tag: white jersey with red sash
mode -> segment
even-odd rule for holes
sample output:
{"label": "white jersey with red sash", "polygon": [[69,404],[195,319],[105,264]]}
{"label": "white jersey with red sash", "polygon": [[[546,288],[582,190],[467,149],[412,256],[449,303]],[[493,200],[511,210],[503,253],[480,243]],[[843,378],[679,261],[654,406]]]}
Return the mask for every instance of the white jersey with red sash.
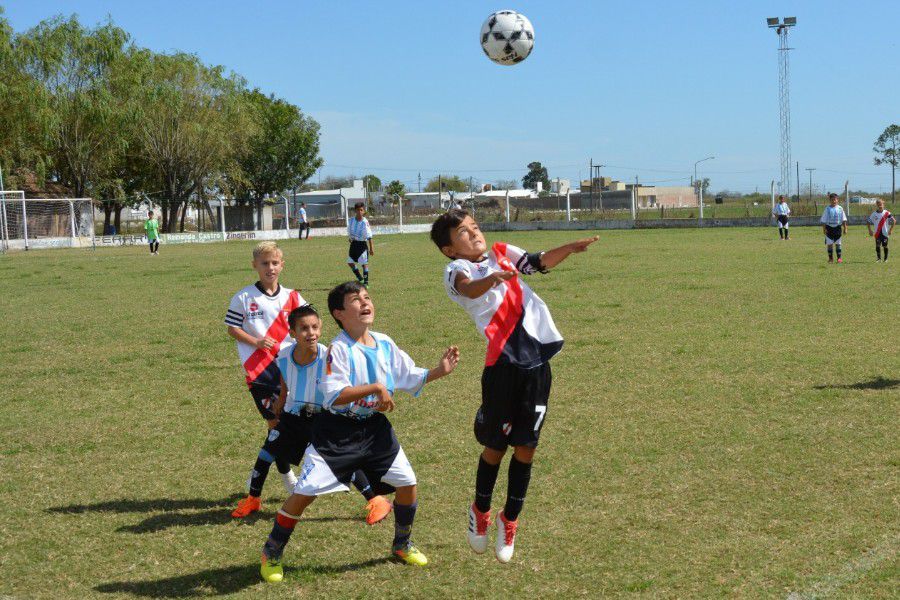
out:
{"label": "white jersey with red sash", "polygon": [[276,341],[271,349],[262,349],[237,341],[237,350],[246,374],[247,383],[276,387],[280,385],[279,372],[275,361],[282,345],[293,343],[289,330],[287,318],[291,311],[305,303],[299,292],[279,286],[274,294],[269,295],[257,284],[247,286],[234,295],[229,305],[225,319],[226,325],[240,328],[256,338],[269,337]]}
{"label": "white jersey with red sash", "polygon": [[[557,329],[547,306],[518,275],[535,273],[535,257],[514,246],[497,242],[481,261],[475,262],[464,259],[453,260],[446,268],[444,274],[444,284],[449,297],[466,310],[488,342],[485,365],[490,366],[499,363],[507,363],[526,369],[534,368],[550,360],[563,346],[563,338]],[[505,270],[518,273],[515,277],[496,286],[478,298],[471,299],[459,293],[455,287],[456,278],[460,274],[473,281],[483,279],[492,273]]]}
{"label": "white jersey with red sash", "polygon": [[882,212],[874,211],[868,218],[868,222],[875,226],[875,237],[889,237],[890,229],[891,229],[890,224],[893,219],[892,214],[886,210],[880,211]]}

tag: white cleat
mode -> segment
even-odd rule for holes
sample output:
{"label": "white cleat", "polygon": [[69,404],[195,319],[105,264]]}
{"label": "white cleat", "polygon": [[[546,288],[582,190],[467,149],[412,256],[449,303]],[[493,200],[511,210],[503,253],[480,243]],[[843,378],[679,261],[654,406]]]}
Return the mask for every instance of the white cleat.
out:
{"label": "white cleat", "polygon": [[298,483],[298,479],[291,469],[287,473],[281,474],[284,486],[285,489],[288,495],[292,495],[295,487]]}
{"label": "white cleat", "polygon": [[488,535],[487,531],[491,523],[490,516],[490,511],[482,513],[472,504],[469,509],[469,520],[467,536],[469,545],[476,554],[483,554],[486,550],[488,546]]}
{"label": "white cleat", "polygon": [[496,521],[497,527],[497,534],[495,550],[495,554],[498,561],[502,563],[507,563],[513,558],[515,538],[518,525],[518,520],[514,521],[507,521],[501,511]]}

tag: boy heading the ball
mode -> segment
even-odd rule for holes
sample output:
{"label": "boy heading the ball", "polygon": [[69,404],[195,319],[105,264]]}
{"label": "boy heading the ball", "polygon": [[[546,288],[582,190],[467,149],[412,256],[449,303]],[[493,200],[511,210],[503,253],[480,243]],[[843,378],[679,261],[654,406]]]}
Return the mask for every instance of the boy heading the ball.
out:
{"label": "boy heading the ball", "polygon": [[[259,278],[257,282],[240,290],[232,297],[225,318],[228,335],[235,339],[239,357],[246,374],[246,382],[257,409],[271,431],[277,425],[277,417],[273,409],[281,391],[279,371],[275,361],[281,346],[293,342],[289,334],[288,316],[292,310],[306,303],[298,292],[279,285],[279,277],[284,267],[283,253],[274,241],[263,241],[254,248],[252,266]],[[240,519],[260,509],[260,494],[273,460],[282,477],[285,488],[289,493],[297,482],[287,460],[259,453],[249,477],[249,495],[240,501],[232,516]]]}
{"label": "boy heading the ball", "polygon": [[390,423],[383,413],[394,409],[393,395],[398,390],[418,396],[426,384],[449,374],[455,369],[459,359],[458,348],[447,348],[436,367],[430,370],[420,368],[386,335],[370,331],[375,315],[375,308],[366,288],[358,282],[348,282],[335,287],[328,295],[329,310],[342,331],[333,341],[328,351],[325,374],[319,385],[323,398],[323,411],[314,423],[311,443],[305,453],[300,481],[276,517],[276,521],[263,549],[260,572],[266,582],[277,582],[283,579],[281,556],[304,510],[320,495],[347,490],[354,472],[361,469],[379,492],[395,491],[395,531],[392,554],[409,564],[420,566],[427,564],[427,558],[411,543],[411,532],[417,505],[416,477]]}
{"label": "boy heading the ball", "polygon": [[552,377],[549,360],[562,349],[563,341],[546,305],[519,276],[548,271],[574,253],[585,251],[598,237],[582,239],[545,252],[530,253],[500,241],[489,248],[476,221],[464,210],[452,209],[437,219],[431,228],[431,238],[443,254],[453,260],[444,270],[444,285],[448,296],[468,313],[487,340],[487,353],[483,372],[481,405],[475,416],[474,430],[477,441],[483,446],[477,469],[474,501],[469,510],[468,541],[473,550],[481,555],[487,549],[493,491],[501,462],[509,446],[515,450],[510,461],[506,503],[497,520],[496,558],[507,563],[512,557],[518,522],[530,480],[532,461],[547,411]]}

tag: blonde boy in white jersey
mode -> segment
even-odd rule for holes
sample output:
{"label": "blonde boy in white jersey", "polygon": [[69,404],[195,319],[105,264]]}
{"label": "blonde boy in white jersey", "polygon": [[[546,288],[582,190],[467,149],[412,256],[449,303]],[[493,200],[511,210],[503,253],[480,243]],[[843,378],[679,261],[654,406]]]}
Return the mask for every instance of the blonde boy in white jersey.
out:
{"label": "blonde boy in white jersey", "polygon": [[888,242],[891,234],[896,223],[896,218],[888,211],[884,209],[884,201],[879,198],[876,202],[876,210],[868,217],[867,222],[868,233],[870,237],[875,237],[876,255],[877,257],[876,262],[882,261],[882,248],[884,256],[883,260],[887,263],[888,255]]}
{"label": "blonde boy in white jersey", "polygon": [[[243,288],[232,297],[225,318],[228,335],[236,340],[239,357],[246,373],[246,380],[257,409],[271,431],[277,424],[277,417],[273,408],[281,390],[279,372],[275,362],[281,345],[291,343],[287,318],[291,311],[305,302],[298,292],[281,286],[278,280],[284,266],[283,253],[274,241],[263,241],[254,248],[252,266],[260,278],[256,283]],[[281,473],[285,489],[290,493],[297,481],[288,461],[260,450],[249,479],[249,495],[240,501],[232,516],[240,519],[260,509],[260,495],[272,461]]]}
{"label": "blonde boy in white jersey", "polygon": [[510,462],[506,505],[497,518],[496,558],[501,562],[508,563],[513,554],[519,514],[522,509],[530,478],[532,462],[547,409],[552,377],[549,361],[562,347],[563,341],[544,302],[520,279],[519,274],[545,273],[572,254],[585,251],[598,237],[585,238],[546,252],[530,253],[504,243],[496,243],[489,249],[476,221],[464,210],[452,209],[436,220],[431,229],[431,238],[444,255],[453,260],[444,271],[444,284],[449,297],[465,309],[489,342],[482,380],[482,403],[476,415],[474,428],[477,441],[483,446],[477,469],[475,499],[469,510],[468,542],[478,555],[487,549],[491,499],[501,461],[510,445],[515,450]]}

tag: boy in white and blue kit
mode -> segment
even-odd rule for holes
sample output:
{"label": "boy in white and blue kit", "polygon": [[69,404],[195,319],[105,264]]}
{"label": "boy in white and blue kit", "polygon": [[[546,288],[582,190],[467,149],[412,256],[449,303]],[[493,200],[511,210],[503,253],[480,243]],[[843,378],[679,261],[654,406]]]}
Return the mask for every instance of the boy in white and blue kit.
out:
{"label": "boy in white and blue kit", "polygon": [[417,505],[416,477],[390,423],[383,413],[394,409],[393,395],[398,390],[418,396],[426,384],[451,373],[459,362],[459,350],[455,347],[447,348],[435,369],[422,369],[386,335],[370,331],[375,312],[367,289],[358,282],[348,282],[335,287],[328,295],[329,310],[342,330],[328,349],[325,372],[318,387],[322,394],[323,410],[314,423],[312,440],[305,453],[299,483],[278,514],[273,529],[263,549],[260,572],[265,582],[283,581],[281,556],[299,518],[316,496],[346,490],[355,472],[361,469],[379,491],[395,490],[395,532],[391,553],[408,564],[419,566],[427,564],[427,558],[411,543],[411,532]]}
{"label": "boy in white and blue kit", "polygon": [[834,260],[833,254],[836,246],[837,262],[842,264],[842,248],[841,241],[842,235],[847,234],[847,218],[843,209],[838,203],[838,195],[834,193],[829,194],[830,205],[826,207],[820,220],[823,226],[823,230],[828,256],[828,262],[833,264]]}
{"label": "boy in white and blue kit", "polygon": [[[368,220],[364,217],[365,211],[365,205],[361,202],[354,205],[355,217],[348,221],[348,235],[350,243],[347,262],[358,282],[367,286],[369,282],[369,270],[368,265],[369,257],[374,255],[374,249],[372,241],[372,230]],[[357,263],[362,267],[362,274],[357,267]]]}
{"label": "boy in white and blue kit", "polygon": [[773,216],[777,219],[780,239],[786,240],[789,239],[789,216],[791,212],[789,205],[783,196],[779,196],[779,201],[775,206],[773,210]]}

